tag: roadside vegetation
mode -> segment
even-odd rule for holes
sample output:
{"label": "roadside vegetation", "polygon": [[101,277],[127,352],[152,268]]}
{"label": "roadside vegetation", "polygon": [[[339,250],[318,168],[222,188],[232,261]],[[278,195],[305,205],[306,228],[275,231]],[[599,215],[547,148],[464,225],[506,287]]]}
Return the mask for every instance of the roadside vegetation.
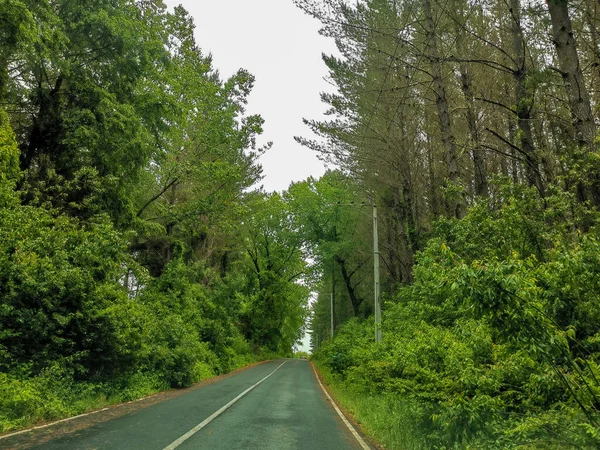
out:
{"label": "roadside vegetation", "polygon": [[[509,206],[492,211],[485,201],[473,207],[462,221],[441,221],[424,250],[418,254],[414,282],[409,286],[402,287],[386,299],[382,343],[374,343],[373,318],[352,318],[337,329],[335,339],[323,342],[313,357],[344,405],[361,421],[366,431],[389,448],[597,448],[599,327],[600,308],[594,294],[600,287],[599,267],[600,242],[595,228],[582,235],[555,223],[563,220],[562,202],[553,197],[542,206],[534,191],[520,191]],[[539,221],[530,213],[543,207],[545,213]]]}
{"label": "roadside vegetation", "polygon": [[[289,191],[299,229],[306,240],[320,285],[311,320],[313,359],[338,398],[355,416],[364,429],[387,448],[591,449],[600,447],[600,319],[599,150],[598,31],[600,12],[592,1],[416,1],[366,0],[357,2],[296,0],[297,5],[323,23],[322,34],[335,39],[339,54],[323,57],[337,91],[321,95],[330,110],[327,120],[306,122],[326,141],[298,139],[340,168],[319,179],[296,184]],[[375,344],[371,204],[377,204],[383,305],[383,342]],[[331,339],[331,314],[336,331]]]}
{"label": "roadside vegetation", "polygon": [[306,265],[282,198],[256,188],[262,174],[256,158],[265,150],[254,142],[262,130],[262,117],[245,114],[244,107],[255,80],[245,69],[223,80],[194,40],[192,19],[182,7],[169,12],[161,1],[42,1],[0,0],[0,305],[0,433],[175,387],[182,387],[268,357],[291,355],[307,314],[308,288],[298,283]]}
{"label": "roadside vegetation", "polygon": [[[0,433],[194,382],[270,357],[291,356],[307,315],[310,290],[317,293],[311,316],[313,358],[336,394],[368,432],[388,448],[588,449],[600,447],[600,158],[599,123],[600,11],[592,0],[493,1],[294,0],[304,11],[323,22],[322,34],[336,40],[338,55],[323,57],[337,91],[321,95],[329,110],[327,120],[306,122],[323,140],[297,139],[336,167],[320,177],[292,184],[286,192],[269,194],[257,188],[262,170],[256,159],[267,149],[256,145],[264,121],[244,110],[255,79],[245,69],[224,80],[194,40],[192,19],[182,7],[169,12],[160,0],[36,1],[0,0],[0,427]],[[383,310],[383,343],[373,342],[373,204],[377,205]]]}

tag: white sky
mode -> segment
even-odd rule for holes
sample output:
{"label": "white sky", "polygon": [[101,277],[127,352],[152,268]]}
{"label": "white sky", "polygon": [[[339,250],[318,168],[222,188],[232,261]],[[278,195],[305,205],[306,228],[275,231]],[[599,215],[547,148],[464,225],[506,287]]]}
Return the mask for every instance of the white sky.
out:
{"label": "white sky", "polygon": [[318,177],[324,173],[324,165],[311,150],[301,146],[294,141],[294,136],[314,137],[303,123],[301,118],[316,119],[322,118],[326,107],[320,101],[319,92],[332,90],[324,79],[327,73],[325,66],[321,59],[321,53],[334,54],[334,42],[318,34],[319,22],[306,15],[289,0],[165,0],[170,8],[180,4],[193,16],[196,25],[195,36],[198,44],[205,54],[213,53],[213,66],[219,70],[223,79],[232,75],[240,68],[246,69],[256,77],[254,89],[249,99],[247,113],[261,115],[265,120],[264,131],[259,140],[259,145],[271,141],[274,147],[260,159],[265,177],[262,183],[266,191],[285,190],[292,181],[301,181],[312,175]]}

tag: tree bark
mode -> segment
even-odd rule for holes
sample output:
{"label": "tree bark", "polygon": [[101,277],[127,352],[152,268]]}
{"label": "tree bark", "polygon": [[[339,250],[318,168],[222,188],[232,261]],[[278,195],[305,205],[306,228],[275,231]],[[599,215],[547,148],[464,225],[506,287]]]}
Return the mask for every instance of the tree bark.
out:
{"label": "tree bark", "polygon": [[[459,69],[461,89],[466,103],[465,117],[468,126],[472,160],[473,162],[473,179],[475,191],[475,195],[479,197],[489,197],[488,187],[486,163],[483,150],[480,144],[480,134],[475,109],[475,105],[472,84],[472,75],[466,62],[460,62]],[[458,54],[465,55],[469,54],[465,44],[463,23],[457,24],[456,29],[456,49]],[[463,20],[464,14],[461,13],[461,20]],[[462,4],[458,7],[464,8]]]}
{"label": "tree bark", "polygon": [[344,283],[350,299],[353,310],[354,316],[357,317],[359,316],[359,308],[362,303],[364,299],[357,296],[356,291],[356,287],[352,283],[352,277],[353,273],[349,273],[347,268],[346,261],[342,258],[338,256],[335,256],[334,259],[339,264],[341,271]]}
{"label": "tree bark", "polygon": [[[553,41],[556,51],[560,70],[568,100],[572,121],[574,135],[579,151],[575,156],[576,161],[585,157],[586,153],[595,153],[597,150],[595,142],[597,131],[593,116],[589,92],[585,84],[568,9],[568,0],[547,0],[552,25]],[[578,196],[581,202],[590,201],[596,206],[600,206],[600,174],[597,168],[593,167],[584,175],[584,180],[576,180]]]}
{"label": "tree bark", "polygon": [[593,117],[589,93],[584,81],[584,77],[581,68],[571,21],[568,11],[568,0],[547,0],[552,25],[553,41],[557,55],[560,69],[568,99],[576,139],[580,148],[584,148],[588,151],[595,151],[594,142],[596,135],[596,127]]}
{"label": "tree bark", "polygon": [[[435,24],[431,4],[431,0],[424,0],[423,4],[425,16],[424,25],[424,29],[426,33],[426,55],[430,65],[434,90],[436,99],[436,103],[438,118],[442,141],[445,151],[445,159],[448,169],[448,178],[452,183],[460,185],[460,171],[456,146],[451,119],[449,111],[449,106],[443,74],[441,60],[437,42],[438,38],[435,31]],[[463,217],[465,213],[465,205],[462,195],[457,198],[452,197],[448,200],[449,212],[451,216],[458,218]]]}
{"label": "tree bark", "polygon": [[427,159],[428,181],[427,192],[428,190],[429,204],[430,216],[436,218],[440,216],[440,204],[438,184],[438,180],[434,164],[435,161],[433,144],[428,136],[427,141],[426,155]]}
{"label": "tree bark", "polygon": [[522,32],[520,4],[520,0],[511,0],[509,5],[511,16],[511,29],[514,57],[516,67],[513,73],[516,86],[516,98],[517,120],[519,130],[520,146],[524,155],[525,161],[525,172],[527,180],[530,186],[535,186],[538,190],[541,196],[545,196],[545,186],[540,173],[539,162],[534,144],[532,130],[531,126],[533,102],[533,96],[529,91],[526,85],[526,80],[528,73],[528,69],[526,65],[526,48]]}

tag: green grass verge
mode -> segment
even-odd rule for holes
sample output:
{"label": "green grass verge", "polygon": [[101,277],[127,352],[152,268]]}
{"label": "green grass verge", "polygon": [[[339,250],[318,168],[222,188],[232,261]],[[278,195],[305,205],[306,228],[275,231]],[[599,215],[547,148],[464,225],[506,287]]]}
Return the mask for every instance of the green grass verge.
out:
{"label": "green grass verge", "polygon": [[419,450],[428,448],[420,437],[421,433],[417,428],[415,419],[421,411],[418,407],[399,397],[388,394],[373,394],[364,389],[359,387],[332,374],[327,367],[313,360],[325,384],[337,403],[346,411],[350,413],[363,432],[382,447],[391,450]]}

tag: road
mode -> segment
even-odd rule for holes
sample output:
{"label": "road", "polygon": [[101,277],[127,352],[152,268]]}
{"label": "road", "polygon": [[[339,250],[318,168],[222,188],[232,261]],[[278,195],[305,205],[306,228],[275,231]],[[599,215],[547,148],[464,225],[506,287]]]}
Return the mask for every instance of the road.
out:
{"label": "road", "polygon": [[[96,419],[90,426],[72,426],[70,431],[46,429],[37,430],[0,440],[0,448],[33,448],[47,450],[98,449],[188,450],[193,449],[227,450],[240,449],[322,449],[333,450],[370,448],[355,438],[322,391],[308,360],[287,359],[262,363],[215,382],[173,398],[103,421]],[[44,433],[44,439],[36,439],[35,433]]]}

